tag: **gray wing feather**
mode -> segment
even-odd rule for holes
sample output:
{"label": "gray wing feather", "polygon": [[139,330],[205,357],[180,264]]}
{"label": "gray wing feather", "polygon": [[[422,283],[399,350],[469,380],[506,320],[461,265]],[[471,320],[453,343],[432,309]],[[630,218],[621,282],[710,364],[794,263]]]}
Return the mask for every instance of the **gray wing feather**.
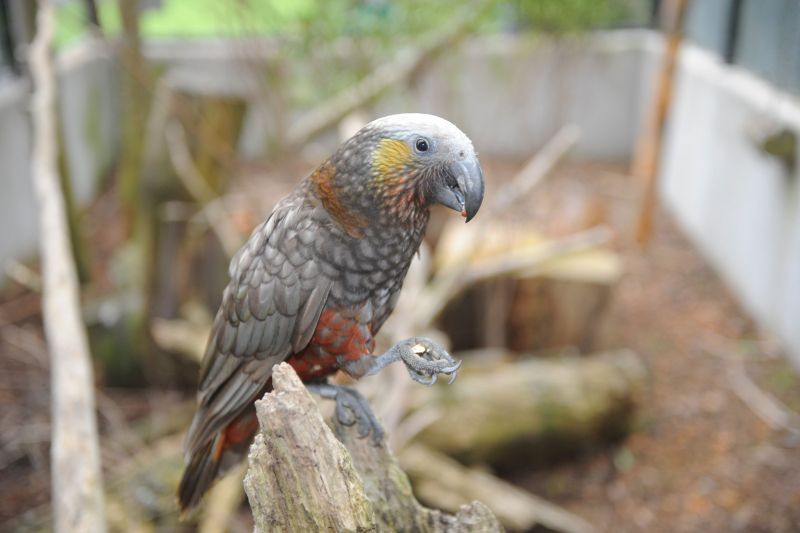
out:
{"label": "gray wing feather", "polygon": [[319,284],[314,287],[299,314],[295,326],[292,339],[292,348],[295,352],[299,351],[309,343],[312,337],[330,291],[330,284]]}
{"label": "gray wing feather", "polygon": [[[332,281],[322,274],[311,247],[303,245],[301,241],[314,231],[312,212],[315,208],[290,197],[278,206],[268,220],[253,232],[247,243],[232,260],[230,268],[231,282],[224,292],[222,305],[217,313],[201,369],[198,399],[199,407],[186,438],[185,451],[190,453],[198,449],[239,414],[263,389],[271,375],[272,367],[293,353],[301,351],[310,341],[329,294]],[[300,228],[288,227],[289,223],[300,224]]]}

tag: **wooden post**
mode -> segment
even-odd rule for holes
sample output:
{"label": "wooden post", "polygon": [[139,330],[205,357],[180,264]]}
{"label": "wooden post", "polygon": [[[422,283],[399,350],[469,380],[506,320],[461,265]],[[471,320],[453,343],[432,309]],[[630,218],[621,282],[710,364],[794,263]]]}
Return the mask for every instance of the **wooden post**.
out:
{"label": "wooden post", "polygon": [[636,223],[635,238],[640,245],[646,245],[649,241],[652,230],[653,213],[656,205],[657,183],[657,175],[659,168],[663,131],[672,98],[672,89],[678,53],[682,39],[682,24],[686,10],[688,0],[670,0],[664,4],[666,16],[667,41],[661,67],[657,75],[654,94],[643,123],[631,168],[631,174],[643,181],[644,189]]}

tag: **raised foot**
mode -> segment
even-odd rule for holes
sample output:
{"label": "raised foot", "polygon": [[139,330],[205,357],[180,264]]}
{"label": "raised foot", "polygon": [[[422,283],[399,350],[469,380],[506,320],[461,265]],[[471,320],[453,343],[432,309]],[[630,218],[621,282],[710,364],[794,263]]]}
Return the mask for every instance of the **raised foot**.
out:
{"label": "raised foot", "polygon": [[448,383],[452,383],[457,377],[457,371],[461,365],[461,361],[456,361],[443,347],[429,339],[421,337],[415,337],[397,343],[387,352],[376,358],[375,363],[366,374],[372,375],[390,363],[399,360],[405,364],[411,378],[416,382],[427,385],[433,385],[437,380],[439,375],[449,376]]}
{"label": "raised foot", "polygon": [[383,440],[384,431],[363,395],[356,390],[345,386],[324,383],[322,384],[309,384],[306,388],[324,398],[335,400],[335,416],[341,425],[348,426],[357,425],[359,439],[372,434],[373,443],[378,444]]}

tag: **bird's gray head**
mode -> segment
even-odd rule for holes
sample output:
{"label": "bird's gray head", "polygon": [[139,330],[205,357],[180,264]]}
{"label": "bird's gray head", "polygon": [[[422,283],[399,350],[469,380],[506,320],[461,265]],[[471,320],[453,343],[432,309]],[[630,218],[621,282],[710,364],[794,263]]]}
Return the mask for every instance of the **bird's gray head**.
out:
{"label": "bird's gray head", "polygon": [[484,190],[483,173],[476,153],[469,138],[453,124],[437,116],[424,114],[398,114],[384,117],[369,123],[344,144],[331,159],[332,164],[359,183],[349,184],[373,192],[386,207],[399,214],[407,210],[429,207],[434,204],[440,204],[459,212],[469,221],[475,216],[482,202]]}

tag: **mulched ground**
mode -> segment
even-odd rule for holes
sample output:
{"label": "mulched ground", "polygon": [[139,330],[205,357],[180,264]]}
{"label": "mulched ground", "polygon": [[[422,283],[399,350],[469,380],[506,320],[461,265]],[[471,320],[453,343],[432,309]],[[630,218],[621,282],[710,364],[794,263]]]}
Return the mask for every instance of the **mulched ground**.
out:
{"label": "mulched ground", "polygon": [[800,439],[781,431],[771,430],[735,393],[731,370],[739,360],[756,383],[794,409],[800,408],[800,380],[769,336],[758,332],[715,272],[704,262],[667,213],[658,213],[653,240],[645,250],[625,245],[633,225],[636,187],[614,168],[588,165],[567,165],[535,195],[535,210],[543,222],[580,218],[580,212],[605,212],[607,220],[619,233],[618,248],[624,259],[625,273],[612,301],[604,347],[630,347],[643,356],[651,371],[651,387],[643,402],[637,430],[620,444],[603,451],[548,470],[519,476],[517,482],[586,518],[604,531],[692,532],[705,531],[800,531]]}
{"label": "mulched ground", "polygon": [[[620,443],[540,471],[519,471],[514,481],[588,519],[602,531],[756,531],[800,531],[800,440],[785,432],[771,429],[735,393],[730,370],[739,363],[761,388],[780,398],[790,408],[800,411],[800,380],[769,336],[760,334],[717,276],[700,257],[667,214],[658,213],[653,241],[645,250],[626,245],[633,219],[636,189],[618,166],[566,164],[543,184],[525,210],[550,235],[560,235],[591,222],[606,220],[619,234],[616,246],[624,258],[625,274],[614,294],[604,336],[596,348],[630,347],[642,355],[651,369],[651,386],[641,401],[641,413],[635,431]],[[0,441],[0,531],[9,519],[48,500],[49,377],[38,317],[37,299],[32,293],[11,283],[0,298]],[[107,429],[170,403],[178,403],[185,395],[155,391],[136,395],[108,390],[101,400],[101,425]],[[500,180],[512,174],[519,165],[487,161],[487,176]],[[93,208],[101,221],[107,214],[100,203]],[[291,180],[281,179],[274,187],[282,192]]]}

